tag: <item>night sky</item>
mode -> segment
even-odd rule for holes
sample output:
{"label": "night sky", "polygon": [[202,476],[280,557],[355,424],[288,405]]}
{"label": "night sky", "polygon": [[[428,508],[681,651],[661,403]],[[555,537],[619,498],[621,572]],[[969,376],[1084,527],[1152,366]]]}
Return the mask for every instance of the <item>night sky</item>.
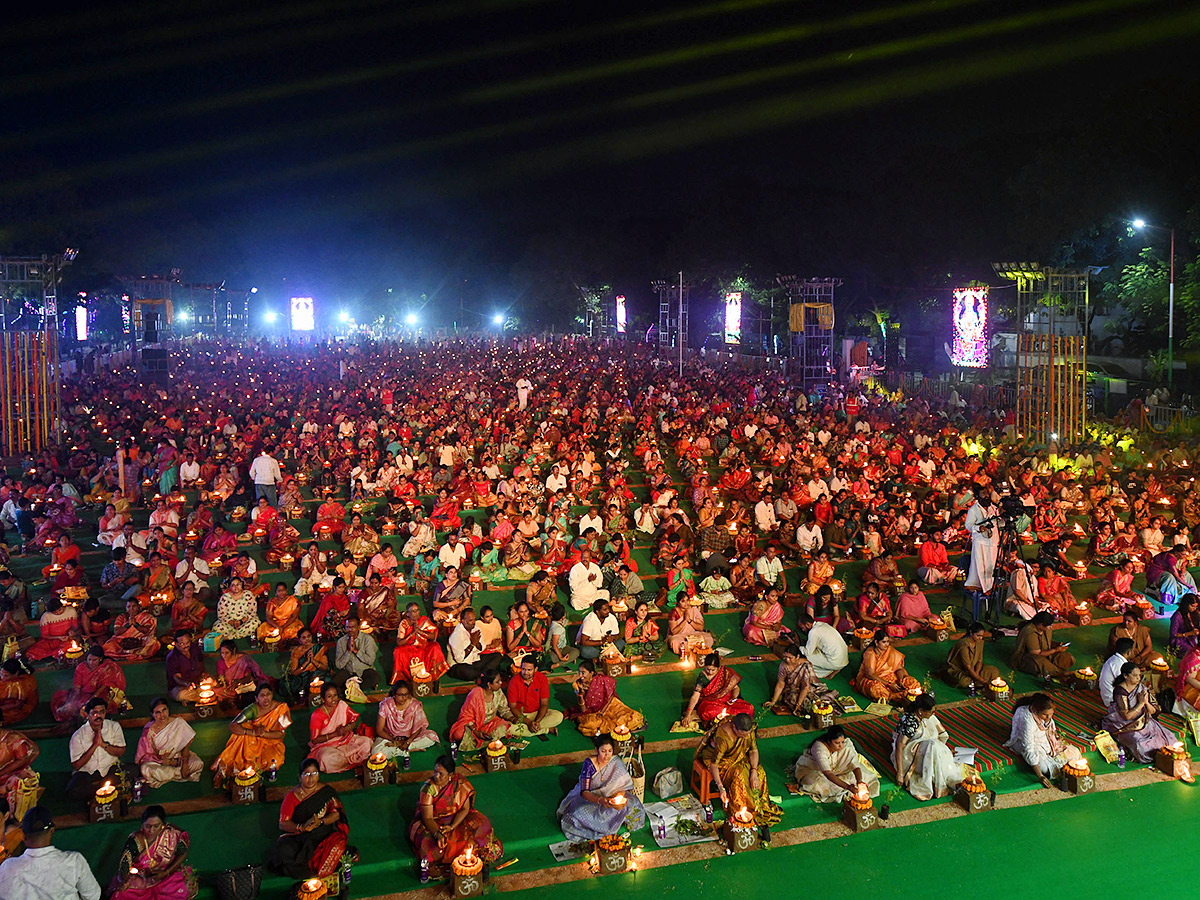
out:
{"label": "night sky", "polygon": [[264,304],[303,290],[324,303],[372,305],[391,287],[395,296],[427,295],[435,310],[460,302],[480,311],[538,296],[532,273],[581,260],[636,302],[650,298],[648,280],[679,271],[844,276],[859,295],[885,301],[955,277],[987,277],[995,259],[1038,258],[1078,230],[1137,211],[1154,220],[1183,219],[1197,190],[1197,7],[1191,4],[1126,0],[1082,2],[697,2],[693,3],[464,0],[437,2],[168,3],[141,5],[97,4],[77,12],[19,13],[5,25],[0,251],[42,253],[79,245],[78,274],[184,271],[186,278],[261,286]]}

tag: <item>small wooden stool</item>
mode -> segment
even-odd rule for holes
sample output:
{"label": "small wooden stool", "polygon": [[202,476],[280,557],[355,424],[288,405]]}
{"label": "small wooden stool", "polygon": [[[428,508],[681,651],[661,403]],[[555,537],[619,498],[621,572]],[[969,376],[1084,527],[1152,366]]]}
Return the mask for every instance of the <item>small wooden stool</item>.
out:
{"label": "small wooden stool", "polygon": [[712,790],[712,778],[710,770],[697,759],[693,763],[690,787],[702,804],[708,803],[713,797],[718,796]]}

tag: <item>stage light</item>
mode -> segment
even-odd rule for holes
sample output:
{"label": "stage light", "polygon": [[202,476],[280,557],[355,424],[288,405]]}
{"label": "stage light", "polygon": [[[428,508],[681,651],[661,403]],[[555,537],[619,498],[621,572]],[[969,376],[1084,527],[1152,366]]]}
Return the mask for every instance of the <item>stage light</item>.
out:
{"label": "stage light", "polygon": [[413,313],[408,313],[405,318],[406,324],[413,327],[417,322],[417,316]]}
{"label": "stage light", "polygon": [[259,291],[257,287],[252,287],[250,292],[251,294],[255,294]]}
{"label": "stage light", "polygon": [[338,313],[338,321],[342,323],[348,323],[350,318],[349,313],[343,310]]}
{"label": "stage light", "polygon": [[178,321],[186,323],[189,319],[189,313],[185,310],[181,310],[177,315]]}
{"label": "stage light", "polygon": [[497,313],[492,318],[493,323],[497,325],[502,325],[505,317],[501,314]]}
{"label": "stage light", "polygon": [[273,324],[277,321],[278,315],[275,311],[267,311],[264,316],[265,320],[268,324]]}
{"label": "stage light", "polygon": [[1133,220],[1132,225],[1135,229],[1141,230],[1145,228],[1147,223],[1144,219],[1138,218]]}

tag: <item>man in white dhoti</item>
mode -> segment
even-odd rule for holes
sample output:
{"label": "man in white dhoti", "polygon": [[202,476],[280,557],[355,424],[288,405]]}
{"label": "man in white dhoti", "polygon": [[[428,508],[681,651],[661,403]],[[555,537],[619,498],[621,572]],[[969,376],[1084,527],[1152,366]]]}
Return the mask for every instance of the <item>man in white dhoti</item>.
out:
{"label": "man in white dhoti", "polygon": [[964,589],[988,593],[992,590],[999,543],[998,523],[992,520],[997,516],[996,508],[991,502],[990,489],[976,485],[971,488],[976,500],[968,510],[965,525],[972,538],[970,565]]}
{"label": "man in white dhoti", "polygon": [[521,376],[516,383],[519,410],[526,410],[529,396],[533,388],[532,384],[526,376]]}

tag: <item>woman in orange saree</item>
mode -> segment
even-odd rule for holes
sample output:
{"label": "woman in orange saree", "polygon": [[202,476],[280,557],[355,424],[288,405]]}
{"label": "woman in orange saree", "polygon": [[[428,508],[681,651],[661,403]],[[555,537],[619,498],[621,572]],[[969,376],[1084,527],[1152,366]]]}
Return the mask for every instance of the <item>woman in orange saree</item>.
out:
{"label": "woman in orange saree", "polygon": [[419,603],[409,603],[397,629],[397,643],[393,653],[394,670],[391,683],[403,680],[411,682],[419,673],[413,669],[424,668],[424,675],[435,680],[440,678],[450,669],[438,640],[438,627],[432,620],[421,614]]}
{"label": "woman in orange saree", "polygon": [[280,582],[276,584],[275,594],[267,601],[264,620],[257,630],[258,639],[263,640],[277,632],[279,641],[291,641],[296,638],[303,626],[299,616],[300,601],[294,594],[290,594],[285,583]]}
{"label": "woman in orange saree", "polygon": [[281,766],[285,757],[284,735],[292,723],[287,704],[275,701],[271,686],[263,684],[256,692],[254,702],[245,708],[230,724],[231,736],[222,752],[210,767],[214,773],[214,784],[219,790],[235,772],[252,766],[260,772],[267,772],[273,764]]}
{"label": "woman in orange saree", "polygon": [[864,649],[860,670],[851,683],[852,687],[873,700],[892,701],[904,699],[908,694],[920,691],[920,683],[904,670],[904,655],[891,646],[891,638],[884,629],[878,629],[873,642]]}

